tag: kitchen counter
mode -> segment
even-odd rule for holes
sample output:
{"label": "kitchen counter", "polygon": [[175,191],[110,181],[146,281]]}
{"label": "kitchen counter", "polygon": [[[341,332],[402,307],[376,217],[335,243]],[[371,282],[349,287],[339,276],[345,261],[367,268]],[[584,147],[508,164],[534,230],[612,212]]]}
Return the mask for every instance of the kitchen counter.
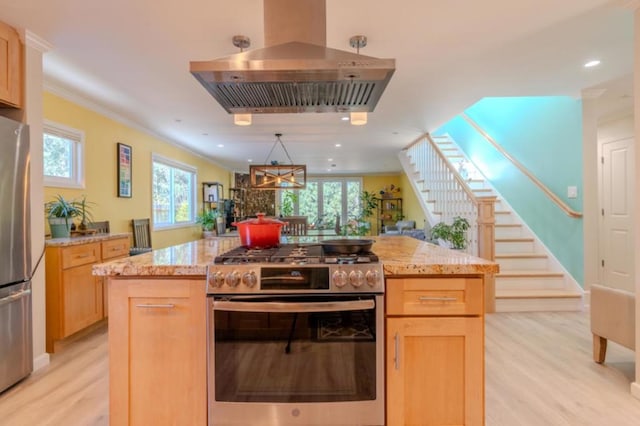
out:
{"label": "kitchen counter", "polygon": [[132,234],[128,233],[113,233],[109,234],[94,234],[82,236],[66,238],[53,238],[45,240],[45,247],[60,247],[77,245],[96,242],[100,242],[124,237],[128,237]]}
{"label": "kitchen counter", "polygon": [[[371,250],[378,256],[383,266],[386,282],[384,309],[385,323],[381,350],[387,354],[385,397],[389,407],[387,424],[419,424],[416,418],[401,419],[409,412],[419,417],[443,413],[442,406],[450,407],[442,421],[434,420],[429,424],[462,424],[482,424],[484,416],[484,294],[493,273],[498,272],[498,265],[492,262],[405,236],[376,236]],[[212,265],[215,257],[240,245],[239,237],[220,237],[212,239],[200,240],[92,266],[92,274],[106,277],[109,294],[109,328],[110,420],[112,424],[142,423],[147,424],[162,423],[206,425],[208,416],[216,416],[207,405],[207,354],[211,349],[207,334],[208,308],[205,279],[208,265]],[[312,243],[337,237],[282,237],[282,243]],[[408,386],[415,389],[416,394],[425,395],[425,402],[403,397]],[[427,386],[413,377],[432,377]],[[456,381],[440,374],[442,369],[451,372]],[[443,395],[455,395],[451,402],[442,402]],[[400,362],[394,365],[395,353],[404,354]],[[437,361],[427,363],[420,361],[424,352],[426,359]]]}
{"label": "kitchen counter", "polygon": [[[371,250],[378,255],[383,267],[385,276],[404,275],[490,274],[498,272],[498,264],[460,252],[442,248],[438,246],[405,236],[377,236]],[[93,274],[101,276],[205,276],[207,265],[212,264],[216,256],[240,245],[239,238],[221,237],[212,239],[200,240],[153,251],[149,253],[121,259],[93,266]],[[315,242],[323,239],[316,237],[283,237],[282,242]],[[82,237],[82,239],[99,238],[95,237]],[[60,240],[77,240],[76,238]]]}

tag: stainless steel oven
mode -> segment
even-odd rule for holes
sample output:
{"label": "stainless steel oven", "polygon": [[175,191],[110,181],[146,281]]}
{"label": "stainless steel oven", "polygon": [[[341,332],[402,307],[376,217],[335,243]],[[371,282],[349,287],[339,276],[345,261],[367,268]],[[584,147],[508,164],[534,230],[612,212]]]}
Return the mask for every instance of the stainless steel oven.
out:
{"label": "stainless steel oven", "polygon": [[208,404],[210,425],[384,425],[383,302],[383,279],[380,264],[374,263],[363,265],[318,265],[314,264],[288,265],[211,265],[208,274],[209,311],[208,326]]}

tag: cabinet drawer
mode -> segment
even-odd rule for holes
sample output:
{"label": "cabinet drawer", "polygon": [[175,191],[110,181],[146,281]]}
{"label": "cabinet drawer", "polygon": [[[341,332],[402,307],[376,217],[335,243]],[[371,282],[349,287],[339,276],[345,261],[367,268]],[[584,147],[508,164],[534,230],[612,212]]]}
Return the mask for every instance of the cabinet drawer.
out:
{"label": "cabinet drawer", "polygon": [[483,278],[476,278],[451,277],[453,278],[393,278],[387,279],[386,290],[387,315],[481,315],[483,311]]}
{"label": "cabinet drawer", "polygon": [[118,239],[108,240],[102,242],[102,259],[104,260],[116,258],[126,256],[129,254],[129,238],[120,238]]}
{"label": "cabinet drawer", "polygon": [[93,243],[89,244],[85,244],[67,247],[62,249],[62,268],[64,269],[87,264],[99,262],[101,258],[100,243]]}

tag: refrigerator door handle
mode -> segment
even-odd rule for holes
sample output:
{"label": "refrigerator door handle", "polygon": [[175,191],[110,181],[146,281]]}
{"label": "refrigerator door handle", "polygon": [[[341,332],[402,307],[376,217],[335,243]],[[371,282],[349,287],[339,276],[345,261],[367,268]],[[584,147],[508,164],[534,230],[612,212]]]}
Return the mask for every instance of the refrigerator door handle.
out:
{"label": "refrigerator door handle", "polygon": [[12,293],[4,298],[0,299],[0,306],[6,305],[31,294],[31,289],[25,289],[18,292]]}

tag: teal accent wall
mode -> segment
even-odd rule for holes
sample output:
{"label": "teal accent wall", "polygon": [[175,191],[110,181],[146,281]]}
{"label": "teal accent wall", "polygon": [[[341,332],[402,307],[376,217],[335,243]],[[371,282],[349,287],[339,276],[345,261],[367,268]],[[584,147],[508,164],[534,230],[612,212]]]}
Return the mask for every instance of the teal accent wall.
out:
{"label": "teal accent wall", "polygon": [[[582,212],[582,101],[567,97],[523,97],[519,98],[484,98],[464,112],[498,143],[507,152],[524,166],[555,194],[575,211]],[[472,161],[574,278],[583,286],[583,223],[581,218],[572,218],[568,216],[510,162],[506,159],[469,124],[458,116],[435,131],[434,135],[449,134]],[[578,198],[568,199],[567,186],[577,186]]]}

